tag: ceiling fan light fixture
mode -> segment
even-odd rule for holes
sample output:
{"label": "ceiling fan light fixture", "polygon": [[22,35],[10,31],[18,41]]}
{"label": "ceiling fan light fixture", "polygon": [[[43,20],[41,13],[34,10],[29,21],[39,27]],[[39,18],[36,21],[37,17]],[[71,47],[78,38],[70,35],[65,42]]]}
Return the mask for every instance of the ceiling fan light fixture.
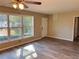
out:
{"label": "ceiling fan light fixture", "polygon": [[19,3],[19,9],[23,10],[24,9],[24,5],[21,3]]}
{"label": "ceiling fan light fixture", "polygon": [[[28,8],[28,6],[26,4],[35,4],[35,5],[41,5],[41,2],[36,2],[36,1],[12,0],[11,4],[12,4],[13,8],[15,8],[15,9],[20,9],[23,10],[24,8]],[[25,3],[26,3],[26,4]]]}
{"label": "ceiling fan light fixture", "polygon": [[13,4],[13,8],[17,9],[15,8],[17,8],[17,4]]}

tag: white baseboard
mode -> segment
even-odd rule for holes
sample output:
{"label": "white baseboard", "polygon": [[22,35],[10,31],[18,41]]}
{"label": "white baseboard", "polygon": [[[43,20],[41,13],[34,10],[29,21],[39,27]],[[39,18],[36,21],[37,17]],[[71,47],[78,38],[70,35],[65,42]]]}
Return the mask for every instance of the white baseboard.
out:
{"label": "white baseboard", "polygon": [[64,40],[70,41],[74,42],[73,41],[72,39],[69,39],[57,37],[48,36],[48,37],[53,38]]}

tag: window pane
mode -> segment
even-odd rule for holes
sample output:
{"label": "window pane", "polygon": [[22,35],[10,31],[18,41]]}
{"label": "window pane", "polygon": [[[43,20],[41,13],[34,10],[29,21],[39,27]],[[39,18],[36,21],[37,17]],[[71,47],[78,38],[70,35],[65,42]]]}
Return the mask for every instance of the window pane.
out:
{"label": "window pane", "polygon": [[0,28],[5,27],[9,26],[7,24],[7,16],[2,14],[0,16]]}
{"label": "window pane", "polygon": [[33,34],[33,28],[34,30],[33,25],[34,25],[33,22],[33,16],[24,16],[23,19],[24,30],[23,28],[24,32],[24,35],[27,36],[32,36]]}
{"label": "window pane", "polygon": [[8,33],[7,29],[0,29],[0,41],[7,40],[8,38]]}
{"label": "window pane", "polygon": [[21,27],[21,17],[20,16],[16,16],[10,15],[9,17],[9,21],[10,27]]}
{"label": "window pane", "polygon": [[28,27],[24,27],[23,31],[24,29],[24,36],[32,36],[33,32],[32,34],[32,30],[31,26],[26,26]]}
{"label": "window pane", "polygon": [[21,28],[11,28],[10,31],[10,38],[17,38],[21,37],[21,31],[22,33]]}

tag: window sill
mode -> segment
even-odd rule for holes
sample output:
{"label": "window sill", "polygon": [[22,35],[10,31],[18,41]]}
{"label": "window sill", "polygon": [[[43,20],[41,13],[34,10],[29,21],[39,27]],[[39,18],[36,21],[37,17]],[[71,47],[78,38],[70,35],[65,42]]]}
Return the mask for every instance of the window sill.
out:
{"label": "window sill", "polygon": [[0,41],[0,44],[6,43],[11,41],[20,40],[33,37],[34,36],[26,36],[22,37],[14,39],[9,39],[4,41]]}

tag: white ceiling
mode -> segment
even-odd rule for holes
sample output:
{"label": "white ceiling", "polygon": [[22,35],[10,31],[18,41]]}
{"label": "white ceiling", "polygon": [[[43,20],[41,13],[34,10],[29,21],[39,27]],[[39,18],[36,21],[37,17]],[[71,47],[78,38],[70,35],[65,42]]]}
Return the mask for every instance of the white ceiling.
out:
{"label": "white ceiling", "polygon": [[[74,11],[78,10],[77,11],[79,10],[79,0],[31,0],[33,1],[37,1],[42,2],[42,5],[37,6],[39,5],[27,4],[29,7],[29,8],[24,9],[27,10],[41,13],[49,14],[61,12]],[[0,0],[0,5],[2,6],[6,6],[13,7],[11,6],[8,4],[6,4],[12,1],[10,0]]]}

